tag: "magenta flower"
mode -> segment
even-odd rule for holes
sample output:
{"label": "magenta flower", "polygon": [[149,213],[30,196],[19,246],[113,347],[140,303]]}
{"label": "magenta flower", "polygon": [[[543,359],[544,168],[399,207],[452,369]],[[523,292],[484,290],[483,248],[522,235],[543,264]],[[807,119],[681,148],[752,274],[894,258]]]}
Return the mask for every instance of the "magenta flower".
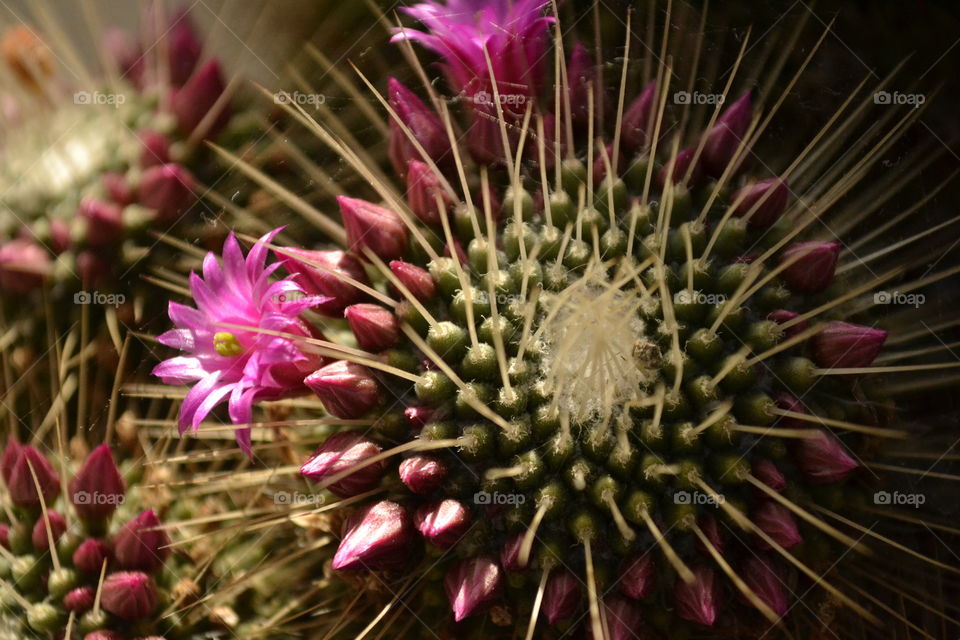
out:
{"label": "magenta flower", "polygon": [[[181,433],[197,426],[217,404],[227,400],[231,422],[245,425],[252,421],[253,402],[293,396],[304,391],[303,378],[321,365],[321,357],[304,352],[299,337],[308,338],[319,334],[298,317],[305,310],[323,299],[304,295],[303,287],[288,278],[271,283],[270,277],[280,263],[266,267],[267,244],[279,230],[275,230],[260,239],[245,258],[233,234],[225,241],[222,266],[211,252],[203,262],[203,278],[191,272],[190,287],[197,309],[173,302],[169,303],[169,316],[177,327],[159,336],[160,343],[189,353],[161,362],[152,372],[167,384],[195,384],[184,399],[180,412],[179,427]],[[236,429],[237,441],[242,450],[250,457],[250,428]],[[266,334],[262,330],[290,334],[281,336]]]}
{"label": "magenta flower", "polygon": [[751,518],[757,527],[779,545],[785,549],[789,549],[803,542],[803,540],[793,515],[787,508],[776,502],[768,501],[755,508],[751,514]]}

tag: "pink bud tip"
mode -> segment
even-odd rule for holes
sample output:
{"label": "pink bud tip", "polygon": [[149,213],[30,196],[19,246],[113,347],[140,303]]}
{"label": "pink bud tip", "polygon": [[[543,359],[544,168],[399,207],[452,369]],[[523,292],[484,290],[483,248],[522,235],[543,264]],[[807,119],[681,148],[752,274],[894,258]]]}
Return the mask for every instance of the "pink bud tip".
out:
{"label": "pink bud tip", "polygon": [[780,617],[785,616],[789,609],[790,597],[783,577],[775,568],[773,563],[769,559],[749,556],[745,561],[741,571],[739,572],[747,586],[768,606]]}
{"label": "pink bud tip", "polygon": [[[370,440],[357,433],[345,431],[333,434],[322,445],[301,467],[300,474],[315,482],[321,482],[326,478],[349,469],[380,453],[382,449]],[[341,497],[349,497],[371,489],[378,483],[386,462],[382,460],[363,467],[328,487],[331,492]]]}
{"label": "pink bud tip", "polygon": [[440,488],[448,474],[449,470],[446,464],[436,457],[428,455],[416,455],[402,461],[399,466],[399,476],[401,480],[413,493],[421,495],[428,494]]}
{"label": "pink bud tip", "polygon": [[446,499],[435,503],[422,505],[414,514],[414,524],[427,541],[433,545],[443,549],[450,548],[458,542],[470,527],[471,519],[469,510],[458,500]]}
{"label": "pink bud tip", "polygon": [[620,591],[626,596],[634,600],[641,600],[647,597],[655,588],[656,578],[656,570],[653,558],[649,552],[628,561],[622,571],[619,583]]}
{"label": "pink bud tip", "polygon": [[799,293],[817,293],[823,291],[833,281],[838,257],[841,245],[836,242],[806,242],[792,245],[783,252],[781,262],[791,261],[790,265],[783,270],[782,277],[792,291]]}
{"label": "pink bud tip", "polygon": [[140,204],[156,210],[158,221],[165,223],[172,223],[178,220],[196,200],[194,189],[195,183],[192,175],[187,169],[177,164],[170,163],[150,167],[144,171],[140,183],[138,194]]}
{"label": "pink bud tip", "polygon": [[744,140],[748,128],[753,115],[751,92],[748,91],[722,113],[711,130],[707,134],[702,153],[702,164],[709,175],[713,177],[720,177],[731,161]]}
{"label": "pink bud tip", "polygon": [[430,421],[435,412],[434,408],[419,406],[413,406],[405,408],[404,414],[407,425],[414,430],[419,430]]}
{"label": "pink bud tip", "polygon": [[149,617],[156,608],[158,600],[156,586],[152,578],[147,574],[140,572],[118,572],[108,575],[103,584],[101,596],[101,604],[104,610],[124,620],[130,621],[143,619]]}
{"label": "pink bud tip", "polygon": [[[520,572],[527,568],[527,564],[521,564],[520,559],[520,552],[525,535],[521,532],[507,539],[501,548],[500,557],[500,564],[505,571],[512,572]],[[534,542],[534,548],[537,543]]]}
{"label": "pink bud tip", "polygon": [[336,250],[316,251],[290,248],[277,256],[285,268],[305,290],[308,294],[328,298],[314,308],[321,314],[333,317],[340,316],[346,307],[362,301],[366,294],[349,281],[369,286],[370,282],[362,265],[356,258],[343,251]]}
{"label": "pink bud tip", "polygon": [[[580,126],[586,126],[590,116],[589,92],[591,85],[596,93],[598,84],[594,63],[586,47],[581,42],[577,42],[571,51],[567,65],[567,81],[569,85],[569,96],[571,113],[574,123]],[[595,97],[593,107],[595,112],[600,106]]]}
{"label": "pink bud tip", "polygon": [[623,113],[621,139],[625,149],[630,152],[636,153],[642,150],[648,143],[648,134],[652,131],[653,123],[652,117],[654,102],[657,91],[656,82],[650,82],[639,95],[629,105]]}
{"label": "pink bud tip", "polygon": [[79,517],[88,520],[100,520],[109,518],[123,499],[126,490],[125,483],[114,461],[108,445],[104,444],[94,449],[69,484],[70,499]]}
{"label": "pink bud tip", "polygon": [[165,164],[170,162],[170,143],[167,137],[160,133],[152,130],[143,130],[138,133],[138,138],[141,145],[141,149],[139,159],[139,163],[142,168],[146,168],[160,164]]}
{"label": "pink bud tip", "polygon": [[785,477],[779,470],[774,463],[766,459],[755,459],[752,465],[752,475],[769,487],[778,493],[783,491],[787,487],[787,482]]}
{"label": "pink bud tip", "polygon": [[762,503],[752,511],[751,518],[755,525],[781,547],[788,549],[804,542],[792,513],[784,506],[776,502],[767,501]]}
{"label": "pink bud tip", "polygon": [[488,557],[475,557],[460,562],[451,569],[444,578],[444,584],[455,618],[458,622],[479,612],[499,597],[503,584],[503,574],[498,564]]}
{"label": "pink bud tip", "polygon": [[344,313],[360,347],[368,352],[380,352],[395,346],[400,336],[399,324],[395,315],[384,307],[374,304],[355,304],[346,308]]}
{"label": "pink bud tip", "polygon": [[101,183],[111,201],[121,206],[126,206],[134,201],[134,194],[124,174],[117,172],[106,172],[101,175]]}
{"label": "pink bud tip", "polygon": [[47,275],[52,271],[52,262],[47,250],[32,241],[18,238],[5,243],[0,248],[0,290],[13,294],[26,294],[42,287]]}
{"label": "pink bud tip", "polygon": [[[777,310],[768,314],[767,319],[778,323],[779,324],[784,324],[800,315],[789,310]],[[802,332],[808,328],[808,324],[805,320],[794,324],[784,330],[785,337],[789,338]]]}
{"label": "pink bud tip", "polygon": [[84,636],[84,640],[124,640],[124,636],[119,633],[107,630],[96,630]]}
{"label": "pink bud tip", "polygon": [[744,187],[733,196],[733,202],[740,201],[733,215],[740,217],[750,215],[748,223],[753,228],[767,228],[776,222],[784,213],[789,193],[787,181],[781,178],[772,178]]}
{"label": "pink bud tip", "polygon": [[186,10],[182,10],[175,13],[171,18],[167,33],[167,47],[169,63],[170,82],[175,86],[182,86],[190,77],[200,59],[203,48]]}
{"label": "pink bud tip", "polygon": [[836,321],[830,323],[810,340],[813,361],[820,366],[826,368],[852,368],[869,366],[880,352],[888,335],[886,330]]}
{"label": "pink bud tip", "polygon": [[104,560],[109,562],[112,557],[112,550],[110,546],[106,541],[90,538],[81,543],[74,552],[72,558],[73,564],[79,571],[89,574],[100,574]]}
{"label": "pink bud tip", "polygon": [[123,236],[124,231],[121,207],[114,203],[107,202],[87,196],[81,203],[76,215],[85,221],[85,237],[87,244],[97,247],[106,247],[118,243]]}
{"label": "pink bud tip", "polygon": [[429,272],[415,265],[397,260],[389,262],[389,266],[392,272],[403,286],[417,299],[423,302],[431,300],[436,294],[436,286]]}
{"label": "pink bud tip", "polygon": [[641,637],[646,637],[647,633],[644,627],[641,609],[636,603],[621,597],[613,596],[604,601],[604,611],[610,640],[635,640]]}
{"label": "pink bud tip", "polygon": [[49,508],[46,512],[46,519],[41,515],[37,520],[32,531],[31,541],[35,550],[42,552],[49,549],[49,545],[47,521],[49,520],[49,532],[52,536],[55,545],[65,532],[67,528],[67,524],[63,515]]}
{"label": "pink bud tip", "polygon": [[[449,137],[438,115],[434,112],[418,97],[394,77],[388,79],[388,96],[390,105],[397,117],[406,127],[431,159],[440,166],[446,164],[450,150]],[[395,119],[391,118],[388,146],[388,154],[396,173],[403,177],[407,170],[409,161],[423,159],[408,135],[403,130]]]}
{"label": "pink bud tip", "polygon": [[119,28],[109,27],[104,30],[103,43],[104,49],[109,57],[113,60],[122,77],[137,87],[142,87],[146,65],[146,61],[142,50],[126,31]]}
{"label": "pink bud tip", "polygon": [[[59,476],[51,463],[31,445],[21,446],[7,482],[7,487],[11,501],[18,506],[30,508],[39,508],[41,504],[40,495],[42,494],[44,501],[49,507],[60,493],[60,487]],[[40,489],[39,495],[37,491],[38,485]]]}
{"label": "pink bud tip", "polygon": [[337,199],[341,212],[349,246],[352,251],[362,255],[363,248],[368,248],[381,259],[388,260],[400,258],[406,252],[408,241],[407,230],[401,218],[391,210],[360,199],[338,195]]}
{"label": "pink bud tip", "polygon": [[674,597],[677,614],[684,619],[705,626],[712,626],[716,620],[718,612],[717,607],[719,596],[719,589],[713,569],[704,565],[693,568],[694,580],[689,584],[680,579],[676,580],[674,588]]}
{"label": "pink bud tip", "polygon": [[794,453],[801,471],[808,482],[817,485],[833,484],[841,481],[850,476],[860,464],[850,456],[841,442],[829,432],[822,430],[819,438],[807,438],[798,440],[794,446]]}
{"label": "pink bud tip", "polygon": [[11,435],[8,439],[6,448],[4,449],[2,457],[0,457],[0,473],[5,483],[9,484],[11,474],[22,449],[22,446],[16,438]]}
{"label": "pink bud tip", "polygon": [[607,174],[607,166],[609,162],[611,170],[616,165],[618,173],[622,174],[626,166],[624,157],[621,151],[615,157],[612,143],[607,145],[598,151],[592,167],[593,173],[594,185],[599,185],[603,181]]}
{"label": "pink bud tip", "polygon": [[6,524],[0,524],[0,545],[4,548],[9,550],[10,546],[9,541],[10,526]]}
{"label": "pink bud tip", "polygon": [[680,151],[662,167],[658,174],[658,183],[663,186],[669,183],[676,184],[684,183],[688,185],[694,185],[699,182],[701,175],[700,162],[691,169],[691,165],[696,154],[696,148],[689,148]]}
{"label": "pink bud tip", "polygon": [[437,174],[426,163],[415,160],[411,160],[408,165],[407,176],[407,198],[409,206],[415,215],[426,224],[437,225],[442,224],[441,217],[447,215],[453,202],[449,194],[445,191]]}
{"label": "pink bud tip", "polygon": [[172,109],[180,131],[185,135],[190,135],[214,107],[222,110],[216,115],[211,127],[204,132],[206,137],[214,137],[222,128],[229,118],[228,106],[224,104],[216,105],[226,87],[219,61],[212,59],[196,71],[182,87],[173,93],[172,102]]}
{"label": "pink bud tip", "polygon": [[542,610],[548,622],[552,624],[571,617],[577,610],[582,598],[581,583],[577,577],[568,571],[561,570],[551,573],[546,583],[542,603]]}
{"label": "pink bud tip", "polygon": [[304,384],[317,394],[327,411],[335,417],[346,419],[359,418],[377,405],[380,400],[380,386],[369,369],[361,365],[345,361],[337,361],[319,369],[305,378]]}
{"label": "pink bud tip", "polygon": [[[723,533],[719,521],[714,517],[709,515],[705,515],[698,518],[697,523],[715,550],[723,556],[727,545],[726,537]],[[712,554],[705,544],[698,538],[695,543],[697,550],[704,556],[712,559]]]}
{"label": "pink bud tip", "polygon": [[[789,393],[781,392],[774,397],[775,404],[780,409],[796,413],[809,414],[799,399]],[[801,419],[782,416],[777,418],[775,425],[788,428],[801,429],[809,426],[809,422]]]}
{"label": "pink bud tip", "polygon": [[333,569],[342,571],[364,569],[371,571],[391,568],[400,566],[408,560],[414,540],[415,532],[408,514],[399,504],[384,500],[363,508],[348,519],[345,525],[345,532],[332,562]]}
{"label": "pink bud tip", "polygon": [[63,601],[64,608],[68,611],[73,612],[79,616],[93,608],[96,592],[95,588],[90,586],[84,586],[73,589],[64,596]]}
{"label": "pink bud tip", "polygon": [[161,524],[153,510],[146,510],[124,525],[114,538],[114,555],[120,567],[124,569],[152,572],[160,568],[170,553],[170,538],[164,530],[159,528]]}

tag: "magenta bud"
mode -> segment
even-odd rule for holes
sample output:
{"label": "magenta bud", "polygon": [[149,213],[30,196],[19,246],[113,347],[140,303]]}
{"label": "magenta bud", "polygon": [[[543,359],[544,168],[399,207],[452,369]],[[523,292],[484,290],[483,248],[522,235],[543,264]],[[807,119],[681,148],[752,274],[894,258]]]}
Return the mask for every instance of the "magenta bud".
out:
{"label": "magenta bud", "polygon": [[164,530],[159,528],[161,523],[153,510],[146,510],[125,524],[114,538],[114,555],[120,567],[124,569],[152,572],[162,567],[170,553],[170,538]]}
{"label": "magenta bud", "polygon": [[123,173],[115,172],[106,172],[101,175],[101,183],[106,193],[111,201],[121,206],[126,206],[134,201],[134,193],[127,181],[126,177]]}
{"label": "magenta bud", "polygon": [[[792,513],[784,506],[776,502],[767,501],[762,503],[751,512],[751,518],[754,524],[763,532],[769,536],[772,540],[785,549],[789,549],[804,542]],[[766,543],[761,546],[767,547]]]}
{"label": "magenta bud", "polygon": [[364,299],[366,294],[344,278],[346,278],[366,286],[371,284],[360,261],[349,254],[338,250],[315,251],[289,248],[277,256],[286,269],[305,290],[308,294],[329,298],[314,308],[321,314],[333,317],[341,316],[345,308]]}
{"label": "magenta bud", "polygon": [[624,155],[620,152],[615,158],[613,144],[607,144],[604,148],[598,152],[593,164],[593,175],[594,185],[599,185],[603,181],[607,174],[607,163],[609,162],[611,170],[616,165],[618,173],[622,173],[626,167]]}
{"label": "magenta bud", "polygon": [[869,366],[880,352],[888,335],[887,331],[870,327],[835,321],[830,323],[810,340],[812,358],[817,365],[826,368],[852,368]]}
{"label": "magenta bud", "polygon": [[[767,319],[778,323],[783,324],[797,317],[800,314],[786,310],[777,310],[767,314]],[[789,338],[800,333],[808,328],[808,322],[802,321],[788,327],[784,331],[785,337]]]}
{"label": "magenta bud", "polygon": [[136,87],[142,87],[146,65],[146,60],[141,49],[127,32],[119,28],[109,27],[104,31],[103,42],[104,48],[108,56],[114,61],[121,76]]}
{"label": "magenta bud", "polygon": [[104,629],[96,630],[85,635],[83,640],[124,640],[124,636],[119,633]]}
{"label": "magenta bud", "polygon": [[192,74],[185,84],[174,92],[172,98],[172,109],[180,131],[185,135],[192,133],[215,107],[220,110],[209,128],[205,130],[205,137],[212,138],[224,127],[229,117],[229,110],[226,104],[216,105],[226,87],[219,61],[215,59],[209,61]]}
{"label": "magenta bud", "polygon": [[399,476],[401,480],[413,493],[421,495],[428,494],[440,488],[448,475],[449,469],[445,463],[435,456],[425,455],[416,455],[402,461],[399,466]]}
{"label": "magenta bud", "polygon": [[62,602],[64,607],[67,611],[75,613],[79,616],[93,608],[95,601],[96,591],[94,587],[88,586],[82,586],[69,591],[64,597]]}
{"label": "magenta bud", "polygon": [[791,245],[782,253],[781,262],[791,261],[790,266],[786,267],[781,274],[788,287],[794,292],[811,294],[821,292],[833,281],[838,257],[841,245],[836,242],[806,242]]}
{"label": "magenta bud", "polygon": [[[726,537],[722,532],[720,523],[715,517],[708,515],[703,515],[696,522],[701,529],[707,539],[717,552],[723,555],[727,546]],[[695,545],[697,549],[702,555],[713,558],[711,552],[698,536]]]}
{"label": "magenta bud", "polygon": [[717,608],[719,596],[719,589],[713,569],[701,564],[692,570],[694,577],[693,581],[689,584],[680,579],[676,580],[674,587],[674,598],[677,614],[684,619],[705,626],[712,626],[716,620],[718,612]]}
{"label": "magenta bud", "polygon": [[[11,500],[17,506],[29,508],[39,508],[41,504],[40,498],[41,494],[45,503],[50,506],[60,493],[60,483],[58,474],[51,463],[31,445],[23,445],[20,449],[7,481],[8,492]],[[40,490],[39,495],[37,489],[38,485]]]}
{"label": "magenta bud", "polygon": [[362,508],[345,522],[345,532],[332,562],[333,569],[343,571],[361,569],[372,571],[402,566],[409,558],[415,538],[415,532],[408,514],[401,506],[394,502],[384,500]]}
{"label": "magenta bud", "polygon": [[520,572],[527,568],[527,564],[521,564],[520,559],[520,552],[525,535],[524,533],[518,533],[507,539],[507,541],[502,545],[500,553],[500,565],[505,571],[512,572]]}
{"label": "magenta bud", "polygon": [[633,640],[646,636],[641,609],[636,603],[621,597],[614,596],[606,599],[604,603],[604,610],[609,640]]}
{"label": "magenta bud", "polygon": [[431,407],[415,406],[404,408],[404,414],[407,424],[411,429],[419,431],[425,425],[429,422],[436,411]]}
{"label": "magenta bud", "polygon": [[101,604],[104,610],[126,621],[140,620],[148,617],[155,611],[158,601],[157,590],[153,578],[145,573],[134,571],[126,571],[109,574],[104,581],[101,596]]}
{"label": "magenta bud", "polygon": [[372,409],[380,402],[380,386],[370,369],[361,365],[345,361],[337,361],[323,367],[306,377],[304,384],[316,393],[329,413],[339,418],[348,419],[358,418]]}
{"label": "magenta bud", "polygon": [[443,255],[448,258],[455,257],[461,265],[467,266],[468,262],[468,256],[462,245],[458,239],[454,238],[452,245],[449,243],[445,244]]}
{"label": "magenta bud", "polygon": [[772,610],[780,617],[785,616],[789,609],[790,597],[783,577],[776,571],[772,562],[768,559],[750,556],[744,562],[742,569],[739,573],[748,587]]}
{"label": "magenta bud", "polygon": [[[377,444],[357,433],[346,431],[332,434],[303,465],[300,470],[301,475],[318,483],[331,476],[347,470],[380,453],[381,449]],[[341,497],[349,497],[367,491],[378,484],[386,462],[382,460],[363,467],[328,487],[331,492]]]}
{"label": "magenta bud", "polygon": [[389,262],[389,266],[392,272],[403,286],[418,300],[423,302],[431,300],[436,294],[436,286],[429,272],[415,265],[397,260]]}
{"label": "magenta bud", "polygon": [[691,169],[691,164],[696,154],[696,148],[689,148],[680,151],[662,167],[657,176],[658,182],[662,187],[668,183],[677,184],[684,183],[688,185],[694,185],[699,182],[701,175],[700,162]]}
{"label": "magenta bud", "polygon": [[396,316],[389,310],[379,305],[365,303],[352,305],[346,308],[344,313],[360,347],[368,352],[379,352],[393,347],[399,339],[400,335],[399,325]]}
{"label": "magenta bud", "polygon": [[108,543],[104,541],[92,538],[88,538],[81,543],[74,552],[72,556],[73,564],[79,571],[90,574],[100,574],[104,560],[109,562],[112,557],[112,551]]}
{"label": "magenta bud", "polygon": [[656,570],[652,554],[646,553],[628,560],[622,571],[619,583],[620,591],[626,596],[634,600],[642,600],[654,591],[656,580]]}
{"label": "magenta bud", "polygon": [[164,223],[172,223],[178,220],[196,200],[194,192],[195,182],[191,173],[183,167],[174,163],[169,163],[150,167],[145,170],[141,178],[138,195],[140,204],[157,211],[157,220]]}
{"label": "magenta bud", "polygon": [[365,247],[382,259],[389,260],[400,258],[406,250],[408,242],[407,230],[401,218],[393,211],[361,199],[339,196],[337,200],[340,207],[349,248],[360,255]]}
{"label": "magenta bud", "polygon": [[7,445],[0,459],[0,473],[5,483],[9,484],[11,474],[18,458],[23,447],[17,439],[12,435],[8,437]]}
{"label": "magenta bud", "polygon": [[9,550],[10,547],[9,542],[9,537],[10,529],[9,525],[5,524],[0,524],[0,546]]}
{"label": "magenta bud", "polygon": [[[779,409],[796,413],[809,414],[799,399],[789,393],[781,392],[774,396],[774,402]],[[778,416],[775,423],[778,426],[795,429],[801,429],[809,427],[810,423],[802,419],[783,416]]]}
{"label": "magenta bud", "polygon": [[[597,76],[594,63],[587,49],[581,42],[577,42],[570,53],[567,65],[567,78],[571,113],[574,123],[584,127],[588,124],[590,115],[589,95],[592,85],[595,96],[598,90]],[[601,108],[596,99],[594,99],[593,109],[595,114]]]}
{"label": "magenta bud", "polygon": [[655,100],[657,92],[656,82],[651,81],[644,89],[628,106],[623,114],[621,140],[625,150],[635,154],[645,148],[654,125],[653,117]]}
{"label": "magenta bud", "polygon": [[850,456],[841,442],[833,434],[821,429],[819,438],[802,438],[795,443],[794,452],[798,465],[806,480],[811,484],[820,485],[837,483],[847,478],[860,464]]}
{"label": "magenta bud", "polygon": [[753,463],[751,472],[753,476],[778,493],[782,492],[786,488],[787,484],[786,478],[779,470],[774,463],[766,459],[755,459]]}
{"label": "magenta bud", "polygon": [[415,512],[413,521],[415,526],[429,543],[437,547],[444,549],[453,547],[469,529],[471,521],[470,511],[461,502],[451,499],[447,499],[437,502],[420,506]]}
{"label": "magenta bud", "polygon": [[122,238],[124,233],[122,208],[118,204],[107,202],[87,196],[81,203],[76,215],[85,221],[85,237],[87,244],[97,247],[109,246],[118,243]]}
{"label": "magenta bud", "polygon": [[9,241],[0,246],[0,289],[12,294],[26,294],[42,287],[47,275],[52,271],[52,262],[48,253],[44,248],[30,240],[16,238]]}
{"label": "magenta bud", "polygon": [[408,165],[408,170],[406,175],[407,183],[407,198],[409,206],[415,215],[426,224],[441,225],[441,217],[447,215],[453,202],[449,194],[445,191],[437,174],[425,163],[415,160],[411,160]]}
{"label": "magenta bud", "polygon": [[550,575],[545,586],[541,609],[549,624],[554,624],[559,621],[569,618],[576,612],[582,597],[580,580],[567,570],[557,570]]}
{"label": "magenta bud", "polygon": [[126,489],[125,483],[114,461],[108,445],[104,444],[94,449],[69,484],[70,499],[79,517],[86,520],[103,520],[109,518],[123,500]]}
{"label": "magenta bud", "polygon": [[182,86],[190,77],[200,59],[203,47],[190,19],[186,9],[175,13],[171,18],[167,32],[167,47],[169,63],[170,82],[175,86]]}
{"label": "magenta bud", "polygon": [[93,286],[105,283],[111,272],[111,266],[104,257],[95,251],[84,250],[77,254],[77,269],[79,273],[81,281],[88,286]]}
{"label": "magenta bud", "polygon": [[733,197],[733,202],[740,201],[734,212],[735,217],[743,217],[750,214],[748,225],[754,228],[766,228],[774,224],[784,213],[789,194],[788,185],[786,179],[778,178],[770,178],[742,188]]}
{"label": "magenta bud", "polygon": [[138,138],[141,144],[141,149],[139,159],[139,163],[142,168],[146,168],[160,164],[165,164],[170,162],[170,143],[166,136],[155,131],[151,130],[143,130],[138,133]]}
{"label": "magenta bud", "polygon": [[[390,77],[388,81],[388,93],[389,103],[398,118],[406,127],[431,159],[440,166],[444,165],[449,157],[450,145],[446,130],[438,115],[433,111],[417,96],[395,78]],[[423,160],[422,156],[408,136],[395,120],[391,117],[388,147],[388,154],[396,173],[401,177],[405,176],[410,160]]]}
{"label": "magenta bud", "polygon": [[701,163],[709,176],[720,177],[731,161],[742,143],[750,124],[753,114],[751,92],[748,91],[722,113],[708,133],[703,147]]}
{"label": "magenta bud", "polygon": [[41,515],[37,520],[32,531],[31,539],[34,549],[40,552],[46,551],[49,547],[48,531],[47,522],[49,519],[49,532],[52,536],[55,545],[65,532],[67,528],[65,517],[58,512],[48,508],[46,512],[47,517],[45,518]]}
{"label": "magenta bud", "polygon": [[479,556],[462,561],[453,567],[444,578],[444,585],[456,621],[458,622],[481,611],[499,597],[503,584],[503,574],[498,564],[488,557]]}

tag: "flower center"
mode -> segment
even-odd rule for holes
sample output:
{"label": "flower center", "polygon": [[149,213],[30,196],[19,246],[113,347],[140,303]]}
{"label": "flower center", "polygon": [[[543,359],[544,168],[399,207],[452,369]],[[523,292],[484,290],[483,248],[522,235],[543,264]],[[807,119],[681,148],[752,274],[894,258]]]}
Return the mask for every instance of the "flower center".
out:
{"label": "flower center", "polygon": [[244,349],[242,345],[234,334],[227,332],[217,332],[214,336],[214,347],[219,355],[229,357],[234,357],[243,353]]}

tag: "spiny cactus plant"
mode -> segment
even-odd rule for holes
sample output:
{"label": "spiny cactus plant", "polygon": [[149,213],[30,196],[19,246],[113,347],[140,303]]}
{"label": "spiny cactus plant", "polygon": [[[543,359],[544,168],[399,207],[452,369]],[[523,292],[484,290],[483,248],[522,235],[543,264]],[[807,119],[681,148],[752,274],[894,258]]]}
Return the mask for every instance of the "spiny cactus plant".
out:
{"label": "spiny cactus plant", "polygon": [[[387,616],[414,611],[407,638],[441,627],[466,637],[561,637],[575,631],[593,638],[811,636],[835,625],[883,637],[882,618],[926,635],[913,605],[895,608],[853,577],[890,554],[913,559],[938,574],[957,568],[874,530],[876,515],[891,515],[874,496],[882,474],[918,471],[882,463],[884,441],[912,436],[906,423],[891,429],[897,387],[879,374],[935,374],[958,364],[934,360],[889,365],[940,350],[889,352],[877,294],[896,280],[899,294],[909,294],[956,274],[955,266],[912,278],[913,257],[874,274],[873,268],[897,256],[889,245],[864,254],[877,205],[890,184],[870,184],[869,168],[922,111],[913,109],[870,144],[844,148],[873,99],[859,90],[794,153],[779,148],[760,156],[761,140],[787,94],[764,93],[752,85],[735,95],[733,74],[697,129],[689,102],[671,100],[679,79],[663,54],[641,83],[628,83],[638,43],[630,36],[616,65],[597,66],[585,44],[564,41],[564,27],[542,1],[470,3],[429,1],[403,10],[423,28],[397,26],[392,39],[408,54],[419,43],[439,58],[450,102],[428,81],[422,97],[395,77],[374,94],[388,115],[385,163],[375,165],[296,103],[286,107],[370,184],[338,198],[340,217],[321,217],[321,226],[341,248],[279,246],[276,230],[255,241],[246,256],[233,236],[188,280],[195,307],[170,303],[171,329],[158,340],[185,353],[161,363],[154,373],[168,384],[192,384],[179,413],[180,430],[197,429],[223,403],[241,449],[255,460],[275,446],[253,440],[254,406],[314,392],[328,415],[319,419],[330,434],[299,469],[327,504],[315,512],[345,512],[332,568],[352,583],[390,594],[372,618],[353,621],[363,636]],[[897,243],[910,248],[922,234]]]}

